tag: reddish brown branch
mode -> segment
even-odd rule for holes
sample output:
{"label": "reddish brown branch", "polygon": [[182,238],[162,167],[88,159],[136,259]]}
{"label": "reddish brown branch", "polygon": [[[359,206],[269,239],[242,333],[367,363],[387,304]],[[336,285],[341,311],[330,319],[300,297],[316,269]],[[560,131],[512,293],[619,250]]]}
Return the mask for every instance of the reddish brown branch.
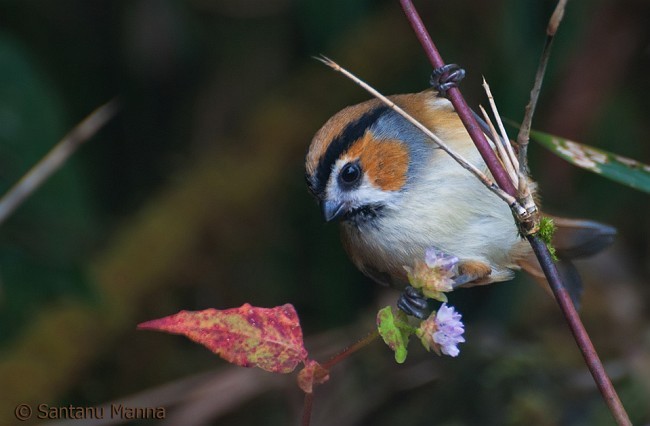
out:
{"label": "reddish brown branch", "polygon": [[[506,172],[499,161],[474,117],[471,110],[457,87],[453,87],[446,92],[449,99],[453,105],[489,169],[496,181],[502,189],[512,196],[516,196],[516,189],[508,177]],[[445,65],[439,53],[427,31],[422,21],[410,0],[400,0],[403,9],[413,29],[430,61],[434,68],[439,68]]]}
{"label": "reddish brown branch", "polygon": [[562,283],[555,265],[544,242],[536,236],[529,236],[528,239],[537,257],[557,301],[569,325],[578,346],[593,377],[595,382],[618,425],[632,425],[630,420],[609,378],[570,297],[568,292]]}

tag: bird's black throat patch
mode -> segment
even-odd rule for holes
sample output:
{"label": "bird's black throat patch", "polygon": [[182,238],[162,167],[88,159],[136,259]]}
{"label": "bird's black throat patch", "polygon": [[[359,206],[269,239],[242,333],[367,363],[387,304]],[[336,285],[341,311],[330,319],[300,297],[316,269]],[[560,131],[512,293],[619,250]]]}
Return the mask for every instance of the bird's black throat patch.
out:
{"label": "bird's black throat patch", "polygon": [[362,225],[366,225],[382,215],[385,206],[382,204],[369,204],[353,209],[346,213],[340,220],[350,222],[358,226]]}

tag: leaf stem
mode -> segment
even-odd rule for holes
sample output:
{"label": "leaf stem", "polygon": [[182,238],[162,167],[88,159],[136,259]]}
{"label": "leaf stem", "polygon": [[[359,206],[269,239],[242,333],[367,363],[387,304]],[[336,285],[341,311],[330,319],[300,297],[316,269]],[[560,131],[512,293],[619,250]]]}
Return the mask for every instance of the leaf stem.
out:
{"label": "leaf stem", "polygon": [[327,361],[322,364],[322,368],[328,369],[342,361],[354,353],[370,344],[379,337],[379,331],[375,329],[365,337],[332,357]]}
{"label": "leaf stem", "polygon": [[303,413],[301,422],[301,426],[309,426],[310,424],[313,407],[313,402],[314,396],[313,392],[307,393],[306,391],[304,398],[303,409]]}

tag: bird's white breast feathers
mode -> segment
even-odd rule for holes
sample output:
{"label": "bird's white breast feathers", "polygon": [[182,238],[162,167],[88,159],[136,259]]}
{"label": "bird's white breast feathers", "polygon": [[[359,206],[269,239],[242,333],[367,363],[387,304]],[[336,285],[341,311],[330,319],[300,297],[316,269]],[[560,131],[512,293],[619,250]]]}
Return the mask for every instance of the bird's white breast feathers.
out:
{"label": "bird's white breast feathers", "polygon": [[[343,232],[350,255],[360,269],[386,271],[395,275],[403,272],[403,265],[412,265],[415,259],[422,259],[426,248],[434,246],[463,260],[476,260],[489,264],[492,268],[491,281],[501,281],[511,279],[513,275],[511,268],[517,268],[512,256],[513,249],[521,242],[514,220],[507,205],[485,187],[478,179],[463,168],[441,150],[436,150],[424,175],[410,186],[396,204],[391,206],[372,224],[362,228],[357,228],[350,224],[344,224]],[[480,168],[486,168],[475,148],[465,141],[451,140],[452,144],[468,159]]]}

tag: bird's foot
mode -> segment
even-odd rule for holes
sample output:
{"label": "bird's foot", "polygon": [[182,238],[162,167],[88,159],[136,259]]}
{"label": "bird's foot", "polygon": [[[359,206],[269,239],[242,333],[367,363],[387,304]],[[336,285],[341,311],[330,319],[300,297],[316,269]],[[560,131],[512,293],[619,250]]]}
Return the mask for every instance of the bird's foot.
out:
{"label": "bird's foot", "polygon": [[465,77],[465,70],[456,64],[448,64],[441,67],[434,69],[431,75],[430,83],[435,90],[438,91],[438,95],[442,97],[447,97],[447,91],[453,87],[457,87],[459,82]]}
{"label": "bird's foot", "polygon": [[397,302],[398,308],[407,314],[423,320],[429,316],[431,312],[428,305],[428,298],[424,296],[421,292],[410,285],[408,285],[404,290]]}

